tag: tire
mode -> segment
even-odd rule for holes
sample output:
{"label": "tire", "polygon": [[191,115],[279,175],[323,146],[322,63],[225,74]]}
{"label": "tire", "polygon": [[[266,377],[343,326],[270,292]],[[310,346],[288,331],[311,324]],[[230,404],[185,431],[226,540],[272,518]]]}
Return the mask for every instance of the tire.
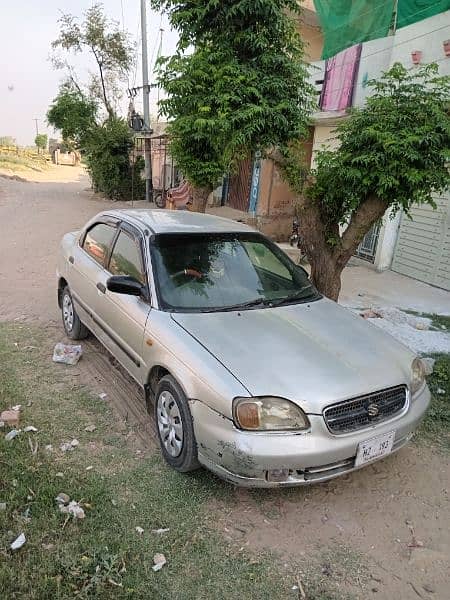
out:
{"label": "tire", "polygon": [[68,337],[73,340],[79,340],[84,339],[89,335],[89,331],[81,321],[75,309],[72,297],[68,285],[63,290],[61,296],[61,312],[64,329]]}
{"label": "tire", "polygon": [[162,192],[156,192],[154,196],[154,202],[157,207],[162,209],[166,207],[166,202],[163,196]]}
{"label": "tire", "polygon": [[200,468],[197,456],[197,444],[195,438],[191,413],[184,393],[179,385],[172,376],[166,375],[159,381],[155,399],[155,420],[162,453],[165,460],[171,467],[180,472],[188,472]]}

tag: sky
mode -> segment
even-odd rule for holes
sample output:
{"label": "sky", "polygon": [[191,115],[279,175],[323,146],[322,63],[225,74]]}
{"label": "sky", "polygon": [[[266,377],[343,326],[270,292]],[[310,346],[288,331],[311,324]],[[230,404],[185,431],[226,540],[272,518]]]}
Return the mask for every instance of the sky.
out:
{"label": "sky", "polygon": [[[46,124],[46,111],[57,94],[59,85],[63,77],[63,71],[54,71],[48,57],[51,53],[51,41],[58,37],[58,19],[62,12],[79,16],[94,3],[89,0],[24,0],[20,3],[1,1],[0,17],[0,136],[13,136],[20,145],[33,145],[36,132],[36,124],[34,119],[38,119],[39,133],[46,133],[51,137],[56,137],[54,130]],[[138,42],[138,57],[141,49],[140,36],[140,0],[106,0],[104,4],[106,13],[110,18],[114,19],[131,34],[132,39]],[[163,39],[163,54],[172,54],[178,37],[168,26],[167,18],[153,12],[148,1],[147,10],[148,48],[149,58],[155,54],[159,40],[158,36],[160,27],[164,28]],[[73,60],[81,80],[85,79],[89,70],[93,66],[88,57],[81,56]],[[134,86],[142,85],[141,63],[139,61]],[[152,90],[151,113],[156,113],[156,90]],[[137,111],[142,111],[141,94],[135,101]],[[130,84],[134,82],[134,73],[130,73]],[[125,98],[122,103],[126,112],[127,102]]]}

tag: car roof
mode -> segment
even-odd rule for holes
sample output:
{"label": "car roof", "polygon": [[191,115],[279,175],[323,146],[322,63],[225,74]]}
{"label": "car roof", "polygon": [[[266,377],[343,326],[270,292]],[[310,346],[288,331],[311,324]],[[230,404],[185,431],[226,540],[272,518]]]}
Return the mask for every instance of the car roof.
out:
{"label": "car roof", "polygon": [[104,213],[114,217],[132,222],[138,222],[145,227],[151,230],[152,233],[176,233],[231,232],[254,232],[255,230],[243,223],[213,215],[193,212],[186,210],[118,209],[119,210],[108,211]]}

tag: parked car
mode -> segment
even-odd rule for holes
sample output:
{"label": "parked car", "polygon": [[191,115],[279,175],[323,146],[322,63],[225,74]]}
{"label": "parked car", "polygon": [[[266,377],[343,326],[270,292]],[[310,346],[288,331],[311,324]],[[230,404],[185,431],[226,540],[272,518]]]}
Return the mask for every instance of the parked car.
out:
{"label": "parked car", "polygon": [[393,338],[365,320],[319,294],[303,268],[294,264],[276,244],[246,225],[221,218],[184,211],[112,210],[97,215],[81,231],[69,233],[62,240],[58,263],[58,300],[66,333],[71,339],[82,339],[91,331],[141,385],[153,409],[163,456],[171,467],[184,472],[203,466],[237,485],[267,487],[307,484],[326,480],[372,463],[406,445],[424,415],[430,400],[422,361]]}

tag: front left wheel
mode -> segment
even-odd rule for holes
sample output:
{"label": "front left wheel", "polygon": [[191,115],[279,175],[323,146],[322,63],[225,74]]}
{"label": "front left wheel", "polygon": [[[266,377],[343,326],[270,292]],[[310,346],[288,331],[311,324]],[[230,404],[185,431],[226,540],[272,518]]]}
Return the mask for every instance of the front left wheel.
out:
{"label": "front left wheel", "polygon": [[68,285],[62,290],[61,301],[61,307],[63,326],[68,337],[73,340],[80,340],[86,338],[90,332],[81,321],[75,309],[72,297]]}
{"label": "front left wheel", "polygon": [[191,413],[183,390],[172,376],[166,375],[159,381],[155,402],[155,419],[160,443],[163,455],[167,463],[177,471],[186,472],[195,470],[200,467],[197,456],[197,444],[195,438]]}

